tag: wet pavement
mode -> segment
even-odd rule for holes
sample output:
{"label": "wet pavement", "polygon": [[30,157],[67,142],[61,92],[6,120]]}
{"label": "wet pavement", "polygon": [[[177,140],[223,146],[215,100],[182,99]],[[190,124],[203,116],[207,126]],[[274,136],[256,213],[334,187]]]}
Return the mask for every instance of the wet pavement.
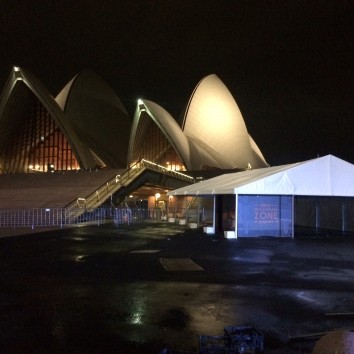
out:
{"label": "wet pavement", "polygon": [[225,326],[252,325],[265,335],[265,353],[310,353],[317,338],[293,338],[310,334],[321,333],[340,328],[354,328],[353,316],[329,316],[325,314],[354,312],[354,239],[343,238],[271,239],[248,239],[228,240],[208,235],[175,224],[162,223],[116,227],[111,225],[91,226],[0,239],[0,353],[148,353],[157,354],[164,348],[197,353],[199,335],[221,336]]}

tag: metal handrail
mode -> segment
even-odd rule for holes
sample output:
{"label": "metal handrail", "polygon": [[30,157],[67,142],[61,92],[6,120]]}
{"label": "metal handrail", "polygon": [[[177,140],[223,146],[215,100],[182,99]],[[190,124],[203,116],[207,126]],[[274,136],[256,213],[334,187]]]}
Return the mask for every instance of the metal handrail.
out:
{"label": "metal handrail", "polygon": [[66,211],[69,212],[78,207],[82,207],[83,206],[87,208],[92,208],[96,202],[100,202],[105,197],[105,201],[109,195],[117,191],[131,175],[131,169],[126,171],[121,175],[116,175],[105,183],[105,184],[98,188],[97,190],[86,197],[80,197],[66,207]]}
{"label": "metal handrail", "polygon": [[150,169],[160,172],[172,175],[181,179],[185,180],[189,182],[194,183],[194,178],[188,175],[182,173],[178,171],[170,170],[169,169],[165,167],[147,160],[143,159],[140,162],[144,165],[146,166]]}
{"label": "metal handrail", "polygon": [[66,207],[66,213],[72,213],[74,209],[80,211],[83,206],[86,208],[94,208],[98,206],[110,196],[116,192],[120,188],[127,185],[131,181],[133,176],[135,178],[137,174],[141,174],[145,169],[149,169],[175,177],[189,182],[194,184],[194,178],[192,177],[177,171],[170,170],[165,167],[147,160],[143,159],[133,165],[121,175],[117,175],[108,181],[94,192],[85,198],[80,197]]}

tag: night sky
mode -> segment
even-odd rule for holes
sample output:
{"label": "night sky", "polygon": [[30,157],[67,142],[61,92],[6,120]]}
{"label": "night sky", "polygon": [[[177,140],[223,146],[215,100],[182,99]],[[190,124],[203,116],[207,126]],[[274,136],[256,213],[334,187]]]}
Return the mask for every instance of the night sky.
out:
{"label": "night sky", "polygon": [[353,138],[354,134],[354,0],[332,0],[236,0],[232,1],[220,0],[111,1],[97,0],[53,1],[1,0],[0,19],[0,85],[2,90],[13,65],[22,66],[38,77],[55,97],[74,75],[84,69],[92,69],[116,90],[132,117],[136,100],[140,97],[154,101],[162,106],[179,120],[193,90],[199,81],[208,74],[216,73],[232,93],[241,110],[248,129],[269,163],[274,165],[302,161],[331,153],[354,164]]}

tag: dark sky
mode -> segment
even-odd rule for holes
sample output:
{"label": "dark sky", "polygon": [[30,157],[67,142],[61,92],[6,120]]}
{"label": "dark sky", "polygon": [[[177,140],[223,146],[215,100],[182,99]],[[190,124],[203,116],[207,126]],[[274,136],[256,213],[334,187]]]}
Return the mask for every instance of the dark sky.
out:
{"label": "dark sky", "polygon": [[3,87],[13,65],[22,66],[36,75],[55,96],[74,75],[84,69],[92,69],[115,89],[132,115],[136,99],[140,97],[152,100],[161,105],[177,119],[181,115],[196,84],[206,75],[216,73],[235,97],[250,133],[271,165],[295,162],[331,154],[354,163],[353,137],[354,133],[354,59],[354,0],[232,0],[187,0],[144,1],[96,0],[54,1],[2,0],[0,14],[0,86]]}

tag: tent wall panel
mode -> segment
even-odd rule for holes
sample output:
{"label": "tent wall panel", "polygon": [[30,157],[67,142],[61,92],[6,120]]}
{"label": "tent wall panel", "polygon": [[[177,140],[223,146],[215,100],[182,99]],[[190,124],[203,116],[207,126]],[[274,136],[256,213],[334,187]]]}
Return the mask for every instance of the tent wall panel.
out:
{"label": "tent wall panel", "polygon": [[240,195],[238,198],[238,237],[248,237],[271,236],[277,237],[282,236],[292,236],[292,196],[282,196]]}
{"label": "tent wall panel", "polygon": [[354,198],[344,197],[331,197],[309,196],[297,196],[295,199],[295,234],[324,234],[339,233],[354,232]]}
{"label": "tent wall panel", "polygon": [[344,226],[344,231],[350,232],[354,232],[354,198],[343,198],[343,212]]}

